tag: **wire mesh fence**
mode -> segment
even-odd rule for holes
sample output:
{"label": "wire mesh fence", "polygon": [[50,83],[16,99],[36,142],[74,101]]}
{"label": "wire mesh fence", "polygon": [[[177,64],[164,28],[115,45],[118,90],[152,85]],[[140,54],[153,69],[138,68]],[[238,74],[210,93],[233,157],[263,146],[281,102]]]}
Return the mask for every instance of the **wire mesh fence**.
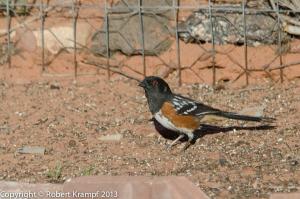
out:
{"label": "wire mesh fence", "polygon": [[[299,66],[300,61],[289,61],[289,54],[295,57],[295,52],[291,53],[284,50],[286,43],[283,17],[283,13],[297,15],[300,11],[296,9],[291,10],[283,9],[277,0],[272,0],[268,3],[270,7],[261,7],[249,6],[249,1],[244,0],[238,1],[233,4],[219,4],[211,0],[180,1],[176,0],[153,1],[133,0],[114,0],[86,1],[70,0],[66,1],[18,0],[0,1],[3,20],[1,34],[2,51],[1,63],[13,67],[12,62],[18,51],[18,44],[20,36],[16,39],[14,33],[21,29],[32,32],[35,37],[37,45],[40,49],[33,54],[41,59],[40,65],[42,74],[47,73],[50,65],[57,59],[65,59],[60,54],[65,51],[72,56],[73,73],[74,77],[80,75],[79,70],[89,64],[97,65],[97,72],[101,69],[106,70],[108,79],[114,73],[118,73],[138,79],[144,76],[152,74],[152,67],[165,67],[168,73],[175,73],[179,86],[182,82],[183,71],[186,77],[190,75],[204,81],[204,76],[209,76],[212,85],[218,82],[220,71],[227,67],[235,67],[236,74],[231,81],[243,81],[248,85],[250,76],[257,72],[263,73],[270,79],[283,82],[286,78],[285,72],[287,68]],[[273,57],[268,57],[262,65],[253,67],[249,62],[250,56],[249,47],[253,51],[257,48],[255,44],[248,45],[253,36],[251,27],[254,18],[248,17],[261,14],[269,15],[277,22],[273,24],[272,35],[276,37],[276,43],[261,44],[267,46],[274,51]],[[221,43],[224,39],[219,36],[220,25],[229,22],[240,39],[235,43]],[[200,30],[192,42],[184,42],[184,36],[193,34],[195,29],[199,28],[198,24],[203,22],[207,17],[209,24],[207,28],[210,35],[206,35],[207,39],[197,39]],[[87,23],[90,27],[89,32],[91,36],[91,45],[87,42],[79,42],[81,34],[86,30],[77,24]],[[85,53],[97,55],[100,62],[78,61],[78,57]],[[49,61],[48,51],[49,35],[59,45]],[[236,14],[242,22],[242,29],[226,18],[228,14]],[[59,34],[51,28],[59,25],[63,28],[63,24],[68,24],[69,29],[62,29],[63,34]],[[201,20],[188,27],[191,16],[198,16]],[[236,55],[234,49],[243,46],[243,53]],[[272,72],[278,73],[279,79],[273,78]],[[221,61],[224,57],[230,61],[225,63]],[[260,31],[259,27],[255,27],[256,32]],[[292,36],[292,39],[297,39],[297,36]],[[181,25],[185,23],[185,28]]]}

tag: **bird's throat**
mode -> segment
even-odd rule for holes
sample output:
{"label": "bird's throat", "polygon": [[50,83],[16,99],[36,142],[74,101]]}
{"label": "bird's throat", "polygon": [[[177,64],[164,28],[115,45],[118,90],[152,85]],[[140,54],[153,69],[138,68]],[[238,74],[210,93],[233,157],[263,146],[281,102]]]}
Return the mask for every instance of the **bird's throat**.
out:
{"label": "bird's throat", "polygon": [[158,112],[161,108],[163,104],[166,100],[166,98],[164,96],[156,94],[157,93],[146,93],[148,103],[150,111],[153,115]]}

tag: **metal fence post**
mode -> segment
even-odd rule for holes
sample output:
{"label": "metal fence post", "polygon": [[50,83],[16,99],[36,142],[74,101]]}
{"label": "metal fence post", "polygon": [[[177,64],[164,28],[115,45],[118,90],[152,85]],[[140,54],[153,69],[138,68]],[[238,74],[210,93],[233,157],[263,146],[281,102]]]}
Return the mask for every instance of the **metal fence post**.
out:
{"label": "metal fence post", "polygon": [[212,57],[212,62],[213,78],[213,85],[217,84],[216,83],[216,67],[215,56],[216,52],[215,47],[215,38],[214,25],[212,17],[212,4],[211,0],[209,0],[209,14],[211,29],[211,35],[212,39],[211,37],[212,47],[211,51]]}
{"label": "metal fence post", "polygon": [[144,78],[146,75],[146,67],[145,52],[145,47],[144,32],[144,26],[143,22],[142,9],[142,0],[139,0],[139,12],[140,26],[141,36],[142,54],[143,71]]}
{"label": "metal fence post", "polygon": [[7,25],[7,59],[9,68],[11,68],[11,40],[10,36],[11,32],[11,23],[10,6],[10,0],[7,0],[6,3],[6,9],[7,17],[6,15]]}
{"label": "metal fence post", "polygon": [[178,11],[179,1],[177,0],[173,0],[174,20],[175,18],[175,28],[176,44],[176,49],[177,63],[178,79],[178,84],[180,87],[182,83],[181,74],[181,68],[180,51],[179,35],[178,32]]}
{"label": "metal fence post", "polygon": [[75,78],[77,78],[78,72],[77,54],[77,23],[78,15],[77,0],[73,0],[72,3],[72,10],[73,26],[73,49],[74,47],[73,56],[74,70],[74,74]]}
{"label": "metal fence post", "polygon": [[278,44],[279,52],[280,68],[281,66],[280,70],[280,78],[281,84],[284,80],[284,77],[283,79],[284,74],[283,72],[284,68],[282,66],[283,66],[282,47],[282,41],[281,30],[281,26],[279,14],[279,0],[277,0],[276,12],[277,16],[278,30],[277,28],[278,34]]}
{"label": "metal fence post", "polygon": [[44,8],[43,0],[41,0],[40,5],[40,9],[41,25],[41,29],[40,27],[41,35],[41,42],[42,50],[41,48],[42,52],[42,72],[46,71],[45,70],[45,47],[44,32],[45,21]]}
{"label": "metal fence post", "polygon": [[110,39],[109,34],[109,13],[107,4],[107,0],[105,0],[105,26],[106,42],[106,47],[107,57],[106,59],[108,80],[110,80],[110,75],[111,77],[110,70],[110,54],[109,39]]}
{"label": "metal fence post", "polygon": [[244,54],[245,70],[244,68],[245,72],[246,80],[246,85],[250,84],[249,83],[248,64],[248,53],[247,36],[247,31],[246,18],[245,13],[246,1],[244,0],[242,2],[242,12],[243,10],[242,14],[243,20],[244,38]]}

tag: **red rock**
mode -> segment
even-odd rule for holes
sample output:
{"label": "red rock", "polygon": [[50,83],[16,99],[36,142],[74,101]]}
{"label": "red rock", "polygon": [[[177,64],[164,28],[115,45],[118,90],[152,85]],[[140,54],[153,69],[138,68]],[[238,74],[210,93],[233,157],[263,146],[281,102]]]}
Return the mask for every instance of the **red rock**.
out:
{"label": "red rock", "polygon": [[49,194],[61,193],[62,191],[63,186],[58,184],[32,184],[26,183],[12,182],[0,181],[0,198],[37,198],[41,199],[48,198]]}
{"label": "red rock", "polygon": [[192,199],[207,199],[208,197],[197,187],[191,182],[184,177],[177,177],[173,176],[163,177],[145,177],[139,176],[135,177],[125,176],[94,176],[92,177],[81,177],[73,179],[65,184],[63,188],[63,192],[67,192],[71,193],[71,198],[86,198],[87,195],[91,197],[107,198],[109,197],[114,198],[115,196],[119,199],[158,199],[183,199],[187,198]]}
{"label": "red rock", "polygon": [[300,197],[300,192],[296,192],[298,193],[280,193],[272,194],[270,197],[270,199],[299,199]]}

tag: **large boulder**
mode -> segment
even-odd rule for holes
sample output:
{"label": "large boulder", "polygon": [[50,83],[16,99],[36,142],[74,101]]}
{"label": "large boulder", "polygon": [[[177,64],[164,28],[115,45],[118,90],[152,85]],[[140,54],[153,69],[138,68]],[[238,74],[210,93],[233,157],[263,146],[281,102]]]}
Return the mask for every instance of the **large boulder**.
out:
{"label": "large boulder", "polygon": [[[134,55],[142,53],[142,38],[140,18],[138,10],[138,0],[127,0],[125,5],[124,1],[120,1],[112,6],[113,10],[122,10],[122,12],[109,14],[109,45],[110,53],[113,53],[117,51],[121,52],[127,55]],[[153,55],[158,54],[168,49],[171,45],[170,30],[170,20],[173,16],[172,10],[164,10],[160,11],[153,9],[144,9],[142,17],[143,21],[145,53],[147,55]],[[106,22],[104,22],[100,30],[93,35],[92,42],[92,52],[96,55],[107,56]],[[144,0],[142,6],[149,7],[172,6],[172,0]]]}
{"label": "large boulder", "polygon": [[[232,10],[230,12],[227,5],[228,12],[226,12],[219,10],[213,11],[212,15],[212,19],[214,35],[214,42],[219,45],[226,44],[235,44],[240,45],[244,44],[244,19],[241,11],[233,11],[242,7],[238,6],[231,6]],[[262,44],[277,44],[278,40],[278,29],[277,18],[267,13],[263,13],[249,13],[245,15],[246,22],[246,26],[247,44],[250,46],[256,46]],[[207,42],[212,43],[212,37],[211,22],[209,12],[204,10],[200,10],[193,13],[183,22],[178,26],[181,31],[179,35],[181,39],[188,43],[191,42],[200,43]],[[282,42],[286,43],[289,39],[289,36],[284,32],[281,33]]]}

